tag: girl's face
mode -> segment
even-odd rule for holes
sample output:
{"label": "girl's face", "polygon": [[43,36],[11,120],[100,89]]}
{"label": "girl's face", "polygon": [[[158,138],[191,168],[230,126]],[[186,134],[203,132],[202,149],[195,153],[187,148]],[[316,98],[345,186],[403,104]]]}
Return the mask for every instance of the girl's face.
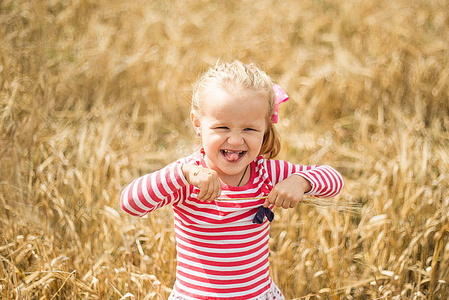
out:
{"label": "girl's face", "polygon": [[208,91],[201,103],[201,112],[192,112],[191,117],[196,130],[200,132],[202,139],[202,145],[206,153],[205,160],[208,167],[216,171],[221,180],[227,184],[236,186],[240,180],[248,164],[258,156],[263,140],[264,134],[267,128],[268,102],[261,94],[246,92],[237,95],[231,94],[219,88],[215,88]]}

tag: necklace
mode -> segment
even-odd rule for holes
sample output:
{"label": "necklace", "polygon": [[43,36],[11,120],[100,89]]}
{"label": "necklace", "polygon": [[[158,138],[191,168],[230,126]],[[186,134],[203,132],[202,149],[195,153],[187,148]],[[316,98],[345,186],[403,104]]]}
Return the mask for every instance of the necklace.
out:
{"label": "necklace", "polygon": [[238,187],[239,187],[243,179],[246,174],[248,167],[248,165],[247,165],[243,174],[237,186]]}

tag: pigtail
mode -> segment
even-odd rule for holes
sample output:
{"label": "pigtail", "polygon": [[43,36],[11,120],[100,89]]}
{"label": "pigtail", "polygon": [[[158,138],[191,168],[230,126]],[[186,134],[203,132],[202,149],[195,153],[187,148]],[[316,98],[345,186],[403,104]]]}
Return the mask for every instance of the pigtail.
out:
{"label": "pigtail", "polygon": [[279,154],[281,147],[281,143],[279,134],[276,129],[273,125],[273,123],[269,122],[269,128],[264,135],[262,144],[259,155],[263,155],[266,159],[271,159],[275,157]]}

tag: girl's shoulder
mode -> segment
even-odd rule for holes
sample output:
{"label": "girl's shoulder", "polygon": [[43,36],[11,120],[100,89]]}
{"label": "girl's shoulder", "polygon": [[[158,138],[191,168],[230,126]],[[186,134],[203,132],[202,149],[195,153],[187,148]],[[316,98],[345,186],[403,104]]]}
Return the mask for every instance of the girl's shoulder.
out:
{"label": "girl's shoulder", "polygon": [[275,163],[275,160],[269,159],[264,158],[262,155],[259,155],[253,162],[255,165],[255,172],[259,174],[263,174],[267,172],[269,170],[272,163]]}
{"label": "girl's shoulder", "polygon": [[298,170],[303,168],[304,166],[295,164],[286,160],[278,159],[267,159],[262,156],[258,156],[260,157],[257,157],[255,161],[254,161],[256,165],[256,171],[258,171],[262,173],[266,173],[270,175],[274,173],[276,174],[294,171],[298,171]]}
{"label": "girl's shoulder", "polygon": [[266,159],[261,155],[257,157],[254,162],[259,166],[259,165],[263,166],[272,165],[278,165],[283,164],[281,165],[290,164],[292,163],[285,160],[277,159]]}

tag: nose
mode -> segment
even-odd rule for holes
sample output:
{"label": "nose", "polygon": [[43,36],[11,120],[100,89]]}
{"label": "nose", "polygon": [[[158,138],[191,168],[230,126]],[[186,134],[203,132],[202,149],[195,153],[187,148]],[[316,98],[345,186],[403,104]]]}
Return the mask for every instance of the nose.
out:
{"label": "nose", "polygon": [[244,142],[242,135],[238,132],[232,132],[228,138],[228,143],[233,146],[242,145]]}

